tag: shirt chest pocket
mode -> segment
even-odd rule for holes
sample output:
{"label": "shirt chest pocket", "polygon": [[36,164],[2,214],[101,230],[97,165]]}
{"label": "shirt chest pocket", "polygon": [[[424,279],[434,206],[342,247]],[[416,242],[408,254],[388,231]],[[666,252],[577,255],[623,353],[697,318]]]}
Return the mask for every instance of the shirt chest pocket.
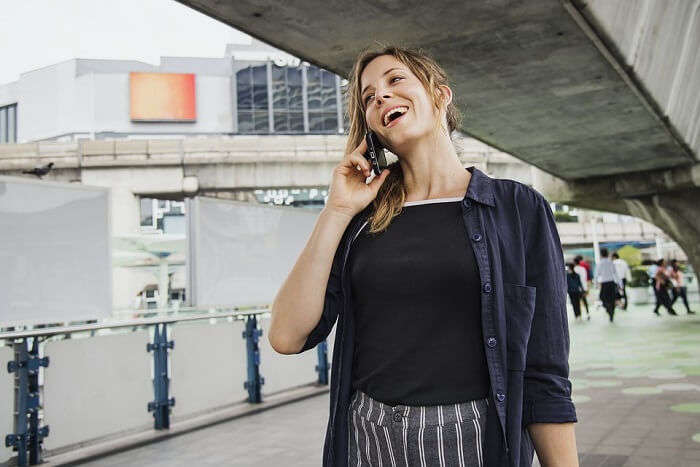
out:
{"label": "shirt chest pocket", "polygon": [[506,320],[507,340],[507,357],[508,361],[507,365],[509,370],[524,370],[526,361],[527,346],[530,335],[531,326],[534,313],[535,303],[536,288],[529,286],[504,283],[504,304]]}

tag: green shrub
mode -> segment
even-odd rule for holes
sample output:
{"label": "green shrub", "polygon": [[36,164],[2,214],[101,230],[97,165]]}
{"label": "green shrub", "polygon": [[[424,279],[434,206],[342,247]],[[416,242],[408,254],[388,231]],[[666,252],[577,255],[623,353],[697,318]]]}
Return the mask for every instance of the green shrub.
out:
{"label": "green shrub", "polygon": [[642,263],[642,255],[640,250],[630,245],[625,245],[617,250],[617,253],[621,259],[624,259],[628,264],[630,268],[638,266]]}
{"label": "green shrub", "polygon": [[649,286],[649,277],[647,273],[647,266],[636,266],[631,269],[631,275],[632,279],[628,285],[631,287],[645,287]]}

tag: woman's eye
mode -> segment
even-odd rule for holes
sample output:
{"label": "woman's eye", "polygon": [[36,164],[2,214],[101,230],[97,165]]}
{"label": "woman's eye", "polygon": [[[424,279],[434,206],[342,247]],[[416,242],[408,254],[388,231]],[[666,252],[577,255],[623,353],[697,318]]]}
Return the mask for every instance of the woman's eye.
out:
{"label": "woman's eye", "polygon": [[[370,94],[371,95],[366,96],[364,102],[366,104],[368,103],[370,98],[374,96]],[[392,77],[390,81],[391,82],[393,83],[395,79],[403,79],[403,77],[397,76],[393,77]]]}

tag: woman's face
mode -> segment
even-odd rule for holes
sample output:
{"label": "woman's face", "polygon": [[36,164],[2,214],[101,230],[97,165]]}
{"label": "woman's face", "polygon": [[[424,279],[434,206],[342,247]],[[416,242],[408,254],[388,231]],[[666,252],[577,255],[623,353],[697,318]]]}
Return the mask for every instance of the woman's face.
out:
{"label": "woman's face", "polygon": [[[369,126],[394,153],[408,143],[427,136],[434,132],[435,118],[443,118],[444,112],[440,115],[434,105],[432,98],[426,91],[419,79],[400,61],[389,55],[382,55],[374,59],[366,66],[361,75],[361,99],[364,106],[365,118]],[[386,112],[396,107],[403,107],[405,111],[399,118],[392,121],[384,118]]]}

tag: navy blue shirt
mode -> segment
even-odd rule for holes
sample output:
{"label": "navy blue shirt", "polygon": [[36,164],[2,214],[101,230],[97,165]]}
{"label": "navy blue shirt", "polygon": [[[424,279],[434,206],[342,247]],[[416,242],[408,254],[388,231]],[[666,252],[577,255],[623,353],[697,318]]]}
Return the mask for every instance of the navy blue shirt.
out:
{"label": "navy blue shirt", "polygon": [[[461,206],[467,237],[464,245],[472,248],[478,265],[480,281],[482,330],[490,383],[490,408],[486,431],[486,465],[518,467],[532,465],[534,447],[526,427],[532,423],[577,422],[575,407],[571,400],[571,385],[568,366],[569,340],[566,305],[567,286],[561,245],[551,208],[542,195],[526,185],[510,180],[491,178],[474,167],[468,167],[472,176]],[[322,316],[308,337],[300,353],[313,348],[327,337],[337,320],[331,375],[330,410],[323,452],[323,466],[347,467],[347,418],[352,389],[351,383],[355,330],[347,259],[354,240],[371,213],[372,202],[353,218],[345,231],[335,254],[326,289]]]}

